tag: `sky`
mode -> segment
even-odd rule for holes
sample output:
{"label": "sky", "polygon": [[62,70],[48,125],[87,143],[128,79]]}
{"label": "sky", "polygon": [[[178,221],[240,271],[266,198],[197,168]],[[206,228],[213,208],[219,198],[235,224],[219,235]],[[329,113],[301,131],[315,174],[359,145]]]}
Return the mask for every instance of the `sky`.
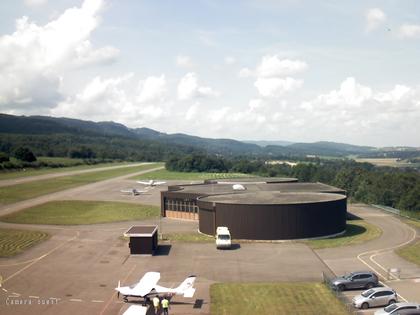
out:
{"label": "sky", "polygon": [[331,141],[372,146],[420,146],[420,0],[349,1],[279,0],[176,0],[6,0],[0,2],[0,112],[15,115],[44,115],[98,121],[115,121],[132,128],[146,127],[168,133],[183,133],[212,138],[228,138],[240,140],[285,140],[295,142]]}

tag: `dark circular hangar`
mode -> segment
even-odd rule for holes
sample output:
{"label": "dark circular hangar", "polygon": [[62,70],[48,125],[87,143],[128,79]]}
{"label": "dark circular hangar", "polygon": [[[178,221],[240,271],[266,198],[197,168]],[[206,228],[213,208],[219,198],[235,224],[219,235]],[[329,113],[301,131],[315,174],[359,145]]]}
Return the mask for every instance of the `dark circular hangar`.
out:
{"label": "dark circular hangar", "polygon": [[217,195],[198,198],[197,203],[199,210],[199,228],[202,233],[213,235],[218,226],[227,226],[233,238],[240,239],[267,240],[279,240],[324,237],[339,234],[345,231],[346,225],[346,196],[341,194],[303,192],[292,192],[284,193],[269,191],[251,192],[239,194],[231,194]]}

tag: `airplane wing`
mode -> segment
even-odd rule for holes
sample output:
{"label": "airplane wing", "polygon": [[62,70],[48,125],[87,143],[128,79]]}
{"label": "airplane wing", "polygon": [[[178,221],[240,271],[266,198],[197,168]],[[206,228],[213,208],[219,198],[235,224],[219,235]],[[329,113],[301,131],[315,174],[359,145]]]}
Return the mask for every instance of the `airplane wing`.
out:
{"label": "airplane wing", "polygon": [[160,273],[158,272],[147,272],[133,289],[133,295],[140,296],[144,297],[152,291],[156,285],[160,278]]}
{"label": "airplane wing", "polygon": [[146,306],[138,305],[132,305],[122,314],[125,315],[146,315],[148,309]]}
{"label": "airplane wing", "polygon": [[157,181],[153,183],[156,185],[161,185],[167,183],[164,181]]}
{"label": "airplane wing", "polygon": [[145,182],[147,181],[137,181],[137,183],[145,185],[149,185],[151,183],[149,181]]}

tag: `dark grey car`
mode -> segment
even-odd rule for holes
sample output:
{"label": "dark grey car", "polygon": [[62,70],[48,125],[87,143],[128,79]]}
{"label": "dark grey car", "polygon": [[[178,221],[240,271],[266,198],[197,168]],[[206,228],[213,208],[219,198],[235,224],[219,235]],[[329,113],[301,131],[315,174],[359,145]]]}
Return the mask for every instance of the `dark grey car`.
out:
{"label": "dark grey car", "polygon": [[368,271],[361,271],[357,272],[353,272],[337,278],[331,280],[332,286],[338,290],[353,289],[360,288],[364,288],[369,289],[373,287],[378,286],[378,278],[376,274],[372,272]]}

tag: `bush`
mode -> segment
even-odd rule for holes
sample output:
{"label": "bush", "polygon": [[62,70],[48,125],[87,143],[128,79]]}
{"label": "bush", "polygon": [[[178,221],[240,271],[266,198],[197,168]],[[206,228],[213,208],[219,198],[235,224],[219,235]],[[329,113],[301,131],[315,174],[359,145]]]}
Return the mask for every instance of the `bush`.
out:
{"label": "bush", "polygon": [[27,162],[33,162],[37,160],[35,156],[32,151],[27,148],[23,147],[19,147],[14,153],[15,158],[22,161]]}
{"label": "bush", "polygon": [[7,162],[11,161],[10,160],[9,156],[6,153],[0,152],[0,163]]}

